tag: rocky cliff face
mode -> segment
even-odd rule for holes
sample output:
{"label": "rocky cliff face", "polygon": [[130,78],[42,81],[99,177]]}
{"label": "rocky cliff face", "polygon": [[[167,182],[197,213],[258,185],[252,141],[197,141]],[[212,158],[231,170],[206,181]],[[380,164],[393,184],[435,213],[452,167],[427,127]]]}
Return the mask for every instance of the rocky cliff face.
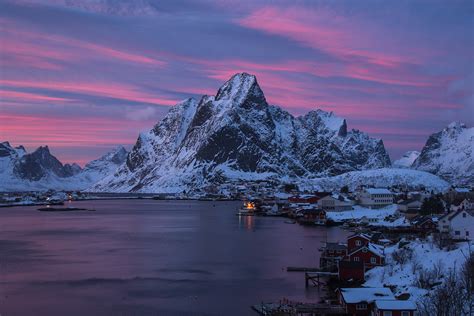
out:
{"label": "rocky cliff face", "polygon": [[419,156],[413,163],[412,168],[433,173],[454,184],[463,185],[474,185],[474,128],[468,128],[463,123],[454,122],[440,132],[432,134],[428,139]]}
{"label": "rocky cliff face", "polygon": [[214,184],[233,179],[281,179],[287,177],[309,177],[335,175],[345,172],[390,166],[390,160],[386,152],[382,141],[371,138],[365,133],[355,130],[349,131],[345,120],[337,117],[332,113],[317,110],[300,117],[295,117],[280,108],[269,105],[255,77],[245,73],[235,75],[220,88],[215,96],[203,96],[200,100],[188,99],[170,109],[169,114],[149,132],[140,134],[124,165],[119,168],[116,173],[93,186],[92,190],[103,191],[178,192],[185,190],[191,190],[210,184]]}

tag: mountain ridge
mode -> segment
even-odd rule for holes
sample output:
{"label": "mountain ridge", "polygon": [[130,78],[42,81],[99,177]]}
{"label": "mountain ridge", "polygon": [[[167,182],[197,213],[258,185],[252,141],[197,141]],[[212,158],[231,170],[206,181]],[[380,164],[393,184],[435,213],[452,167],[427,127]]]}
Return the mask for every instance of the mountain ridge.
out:
{"label": "mountain ridge", "polygon": [[355,130],[348,130],[346,120],[321,110],[311,111],[305,115],[296,117],[281,108],[268,104],[255,76],[245,73],[241,73],[233,76],[219,88],[215,96],[203,96],[199,101],[195,99],[187,99],[170,109],[169,113],[148,132],[140,134],[135,145],[128,156],[126,164],[121,166],[114,175],[102,180],[90,189],[99,191],[140,192],[163,190],[176,191],[221,183],[227,180],[264,178],[301,177],[334,175],[349,171],[386,167],[390,165],[390,159],[381,140],[372,138],[362,132]]}

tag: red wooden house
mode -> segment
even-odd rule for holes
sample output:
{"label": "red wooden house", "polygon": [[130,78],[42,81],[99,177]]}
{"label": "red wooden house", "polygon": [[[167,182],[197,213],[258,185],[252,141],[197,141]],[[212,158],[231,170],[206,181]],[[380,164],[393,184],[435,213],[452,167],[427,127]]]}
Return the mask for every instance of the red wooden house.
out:
{"label": "red wooden house", "polygon": [[389,288],[362,288],[342,288],[338,289],[338,293],[339,301],[342,306],[345,310],[348,315],[360,315],[366,316],[370,315],[374,310],[374,305],[373,303],[377,300],[396,300],[392,292]]}
{"label": "red wooden house", "polygon": [[340,281],[347,282],[353,282],[362,283],[365,279],[365,270],[364,263],[362,262],[338,261],[338,276]]}
{"label": "red wooden house", "polygon": [[363,246],[367,246],[371,240],[371,236],[367,234],[362,233],[358,233],[350,236],[347,239],[347,247],[348,253],[349,253]]}
{"label": "red wooden house", "polygon": [[309,195],[295,195],[288,198],[288,201],[292,203],[301,203],[316,204],[317,202],[320,198],[317,196],[307,194]]}
{"label": "red wooden house", "polygon": [[353,250],[350,253],[348,250],[348,254],[345,259],[352,262],[363,262],[366,269],[369,269],[375,266],[384,265],[385,263],[385,257],[383,247],[370,243],[368,244]]}

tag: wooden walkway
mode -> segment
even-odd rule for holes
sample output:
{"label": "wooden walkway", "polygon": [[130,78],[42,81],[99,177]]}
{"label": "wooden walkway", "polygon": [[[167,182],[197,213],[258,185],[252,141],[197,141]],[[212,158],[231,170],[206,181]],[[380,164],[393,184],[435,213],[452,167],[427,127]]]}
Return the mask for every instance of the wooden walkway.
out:
{"label": "wooden walkway", "polygon": [[324,304],[306,303],[290,302],[285,303],[262,303],[258,305],[253,305],[252,309],[261,315],[286,315],[290,316],[305,315],[346,315],[345,310],[341,306]]}

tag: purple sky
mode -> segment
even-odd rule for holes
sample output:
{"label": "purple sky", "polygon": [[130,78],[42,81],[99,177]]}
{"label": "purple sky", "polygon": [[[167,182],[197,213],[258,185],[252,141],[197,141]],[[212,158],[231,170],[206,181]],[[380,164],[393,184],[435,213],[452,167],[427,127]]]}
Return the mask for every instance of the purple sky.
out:
{"label": "purple sky", "polygon": [[472,126],[474,119],[474,1],[368,1],[204,1],[176,0],[162,1],[146,0],[124,1],[98,0],[20,1],[3,1],[0,5],[0,139],[32,149],[46,143],[61,161],[84,163],[120,144],[132,145],[140,131],[149,129],[167,113],[168,107],[187,97],[214,93],[233,73],[245,71],[256,75],[268,101],[298,115],[317,108],[332,111],[348,120],[349,128],[357,128],[383,139],[393,160],[408,150],[420,150],[429,134],[442,129],[455,119]]}

